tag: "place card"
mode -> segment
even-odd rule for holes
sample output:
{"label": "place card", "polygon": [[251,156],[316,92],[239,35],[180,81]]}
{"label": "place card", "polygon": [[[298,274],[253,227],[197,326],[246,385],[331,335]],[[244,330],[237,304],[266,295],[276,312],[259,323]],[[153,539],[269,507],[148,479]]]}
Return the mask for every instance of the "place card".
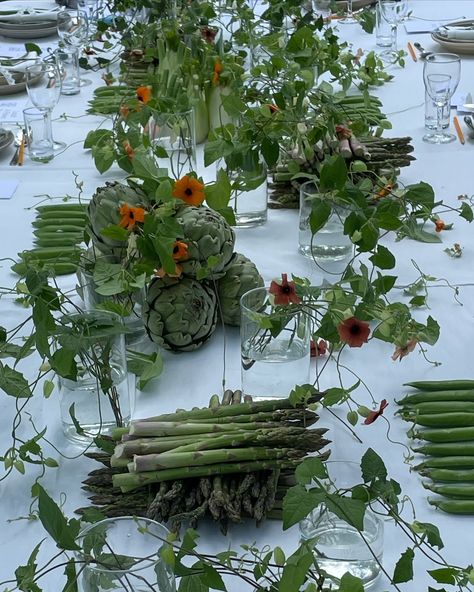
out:
{"label": "place card", "polygon": [[414,19],[412,20],[407,20],[404,24],[407,34],[415,34],[430,33],[442,26],[444,24],[441,22],[426,21]]}
{"label": "place card", "polygon": [[11,179],[7,180],[3,179],[4,180],[0,180],[0,199],[11,199],[13,196],[19,184],[18,180]]}
{"label": "place card", "polygon": [[3,57],[8,57],[15,58],[25,56],[26,52],[24,44],[16,44],[14,45],[2,45],[0,52]]}
{"label": "place card", "polygon": [[0,122],[5,123],[14,122],[12,123],[23,122],[23,111],[26,107],[26,100],[0,100]]}

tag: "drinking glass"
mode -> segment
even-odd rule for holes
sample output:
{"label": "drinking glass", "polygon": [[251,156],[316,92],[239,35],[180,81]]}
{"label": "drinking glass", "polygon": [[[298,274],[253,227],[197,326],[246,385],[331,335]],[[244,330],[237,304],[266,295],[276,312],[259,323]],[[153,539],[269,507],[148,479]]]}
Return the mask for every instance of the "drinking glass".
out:
{"label": "drinking glass", "polygon": [[324,22],[327,22],[330,17],[332,12],[331,9],[331,0],[313,0],[313,11],[315,16],[323,18]]}
{"label": "drinking glass", "polygon": [[49,162],[54,156],[54,152],[52,136],[50,112],[33,108],[26,108],[23,112],[25,127],[26,144],[29,158],[34,161],[45,163]]}
{"label": "drinking glass", "polygon": [[77,568],[79,576],[80,590],[84,592],[148,592],[152,591],[163,592],[176,592],[174,576],[171,569],[162,558],[162,553],[168,544],[166,540],[169,535],[168,529],[161,524],[150,519],[141,517],[123,516],[124,517],[109,518],[86,526],[80,533],[76,541],[82,550],[75,554],[79,564]]}
{"label": "drinking glass", "polygon": [[56,59],[56,63],[60,71],[62,80],[61,94],[66,95],[74,95],[80,93],[80,74],[78,48],[72,46],[68,47],[65,46],[57,49],[54,53]]}
{"label": "drinking glass", "polygon": [[[68,46],[76,47],[80,53],[83,47],[86,43],[89,37],[89,21],[87,12],[81,10],[77,10],[77,13],[72,13],[65,10],[58,13],[57,22],[57,28],[58,34],[62,42]],[[80,84],[82,86],[88,86],[93,82],[89,79],[85,79],[81,77]]]}
{"label": "drinking glass", "polygon": [[447,115],[449,118],[450,101],[459,84],[461,71],[461,61],[458,55],[450,53],[433,53],[424,62],[423,74],[426,93],[435,105],[435,101],[429,91],[427,81],[427,77],[434,74],[446,75],[450,77],[449,88],[444,106],[441,110],[436,101],[436,118],[437,123],[435,131],[429,131],[423,138],[424,141],[430,143],[448,143],[455,140],[456,136],[446,132],[446,123]]}
{"label": "drinking glass", "polygon": [[[241,308],[241,363],[242,391],[257,400],[288,397],[295,385],[309,383],[310,357],[310,320],[306,314],[301,311],[301,307],[290,302],[286,304],[275,304],[275,298],[266,287],[251,290],[243,295],[240,302]],[[273,329],[268,328],[271,322]]]}
{"label": "drinking glass", "polygon": [[[55,62],[43,62],[27,67],[25,71],[26,86],[29,98],[35,107],[41,111],[48,112],[50,118],[54,108],[58,102],[61,90],[62,80],[60,70]],[[63,150],[67,145],[63,142],[59,142],[53,140],[54,151]]]}
{"label": "drinking glass", "polygon": [[339,20],[339,23],[344,24],[354,24],[358,21],[354,18],[353,13],[353,0],[347,0],[347,4],[346,15],[343,19]]}
{"label": "drinking glass", "polygon": [[390,62],[396,59],[398,50],[397,43],[397,37],[398,25],[406,18],[408,11],[408,5],[406,0],[379,0],[379,4],[381,11],[381,15],[384,20],[391,25],[392,31],[392,44],[390,48],[380,54],[380,57],[384,60]]}
{"label": "drinking glass", "polygon": [[453,141],[448,134],[445,134],[442,127],[443,113],[450,97],[452,93],[450,92],[451,76],[446,74],[428,74],[424,76],[425,87],[429,95],[434,102],[437,108],[437,129],[433,139],[428,140],[432,143],[445,143]]}

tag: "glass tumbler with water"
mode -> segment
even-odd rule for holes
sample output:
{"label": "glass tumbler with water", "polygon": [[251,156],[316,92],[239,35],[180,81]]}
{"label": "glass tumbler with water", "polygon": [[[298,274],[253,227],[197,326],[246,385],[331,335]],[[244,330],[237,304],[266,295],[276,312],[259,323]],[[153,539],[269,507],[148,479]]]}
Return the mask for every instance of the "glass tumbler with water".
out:
{"label": "glass tumbler with water", "polygon": [[256,288],[243,295],[241,299],[241,363],[242,391],[257,400],[288,397],[292,389],[298,384],[305,384],[309,383],[310,357],[310,321],[307,315],[301,311],[301,306],[292,303],[276,304],[274,296],[267,288]]}
{"label": "glass tumbler with water", "polygon": [[58,376],[61,420],[65,436],[72,441],[80,443],[89,443],[96,435],[109,433],[113,428],[125,425],[129,422],[131,415],[131,395],[127,369],[123,322],[118,315],[104,311],[97,310],[69,315],[63,318],[56,336],[56,348],[63,358],[72,360],[65,372]]}
{"label": "glass tumbler with water", "polygon": [[125,517],[110,518],[88,525],[81,531],[76,541],[81,550],[76,553],[78,580],[82,592],[158,592],[176,592],[174,576],[171,569],[162,558],[162,554],[167,544],[166,540],[169,534],[168,529],[161,524],[147,518],[124,516]]}
{"label": "glass tumbler with water", "polygon": [[[349,236],[344,234],[344,223],[351,210],[343,205],[327,201],[323,194],[319,192],[318,188],[311,180],[301,185],[300,194],[299,237],[299,251],[304,255],[317,261],[327,262],[332,261],[341,261],[350,257],[353,251],[353,245]],[[314,234],[311,229],[310,216],[322,202],[330,203],[331,211],[325,224]]]}
{"label": "glass tumbler with water", "polygon": [[[307,518],[300,522],[300,531],[302,540],[311,540],[314,545],[314,558],[319,568],[325,571],[329,579],[336,582],[347,572],[356,577],[361,579],[365,589],[370,588],[376,581],[380,573],[383,559],[384,539],[384,524],[381,518],[370,508],[366,507],[363,524],[363,531],[358,530],[347,522],[328,510],[327,506],[323,503],[310,513]],[[341,493],[356,485],[363,483],[358,463],[335,461],[327,463],[331,477],[331,481],[328,485],[328,491]]]}

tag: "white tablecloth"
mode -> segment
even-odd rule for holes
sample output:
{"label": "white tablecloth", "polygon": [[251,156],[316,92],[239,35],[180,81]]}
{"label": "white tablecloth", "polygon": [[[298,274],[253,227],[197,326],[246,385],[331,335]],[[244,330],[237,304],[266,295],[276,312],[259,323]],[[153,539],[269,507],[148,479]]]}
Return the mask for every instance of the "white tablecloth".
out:
{"label": "white tablecloth", "polygon": [[[460,218],[446,214],[445,221],[454,223],[454,230],[442,234],[443,243],[428,245],[406,240],[396,244],[392,237],[386,240],[397,258],[398,285],[415,280],[417,273],[410,260],[415,260],[422,271],[456,285],[471,284],[460,288],[460,304],[456,302],[449,287],[434,288],[429,297],[429,309],[419,311],[421,319],[430,314],[442,325],[439,343],[428,351],[428,357],[442,365],[430,365],[416,351],[400,363],[391,361],[392,347],[372,342],[359,350],[345,352],[343,362],[361,376],[377,400],[388,399],[390,404],[385,413],[391,424],[390,440],[406,443],[405,424],[393,417],[394,403],[406,380],[472,377],[472,356],[470,347],[474,331],[474,250],[473,227]],[[81,148],[86,132],[102,124],[102,118],[88,116],[54,123],[54,137],[73,145],[47,165],[34,164],[27,160],[24,167],[8,167],[11,152],[0,153],[0,179],[17,179],[21,182],[13,198],[0,202],[0,237],[2,258],[14,258],[17,252],[32,246],[31,222],[34,216],[30,207],[48,196],[78,195],[72,170],[84,184],[84,196],[89,197],[98,185],[123,175],[116,168],[101,176],[94,168],[90,154]],[[424,132],[422,62],[414,63],[408,56],[405,68],[391,67],[395,80],[375,91],[380,96],[394,127],[387,135],[413,137],[417,161],[403,171],[401,179],[405,184],[424,180],[433,185],[438,198],[456,206],[459,194],[472,194],[473,144],[468,140],[464,147],[458,142],[440,147],[423,143],[421,139]],[[474,517],[454,517],[437,512],[428,506],[420,480],[403,461],[406,450],[401,444],[392,444],[386,439],[387,424],[380,420],[370,426],[359,426],[355,429],[365,443],[361,446],[331,417],[323,414],[320,422],[331,427],[333,458],[356,461],[370,445],[382,455],[390,472],[414,501],[419,521],[438,523],[445,543],[445,557],[459,565],[474,563]],[[196,352],[182,355],[164,354],[166,367],[162,377],[137,396],[137,415],[155,414],[179,407],[206,405],[211,394],[221,390],[223,366],[223,332],[219,329],[210,342]],[[267,282],[285,272],[310,277],[315,283],[322,280],[321,274],[297,252],[297,212],[270,210],[267,224],[260,228],[237,231],[237,249],[255,261]],[[11,578],[17,565],[25,561],[34,546],[45,534],[38,522],[14,519],[28,514],[34,472],[29,468],[26,476],[14,474],[0,484],[0,580]],[[63,439],[60,428],[57,398],[53,395],[48,401],[39,396],[29,407],[38,430],[48,425],[47,438],[71,458],[60,458],[60,468],[49,470],[42,482],[56,500],[62,499],[67,515],[87,501],[79,485],[94,463],[78,456],[79,451]],[[278,523],[267,522],[258,531],[247,524],[231,528],[225,539],[211,522],[200,527],[203,549],[218,551],[241,543],[278,544],[288,550],[295,548],[299,537],[296,527],[284,533]],[[413,0],[412,5],[414,18],[442,19],[474,16],[474,3],[468,0]],[[227,386],[237,389],[240,384],[240,364],[238,330],[227,328]],[[384,563],[390,574],[397,559],[409,544],[406,538],[387,523]],[[81,95],[61,98],[54,115],[83,115],[94,86],[81,88]],[[11,422],[15,412],[13,399],[4,395],[0,399],[0,454],[8,447]],[[339,25],[340,35],[364,50],[375,49],[375,37],[364,33],[358,26]],[[400,587],[407,590],[425,590],[430,580],[425,569],[435,567],[418,558],[415,565],[415,583]],[[24,313],[8,298],[0,301],[0,324],[9,326]],[[472,58],[463,58],[460,91],[474,93],[474,64]],[[16,278],[9,271],[10,261],[0,263],[0,286],[11,286]],[[337,386],[338,377],[334,365],[330,364],[323,376],[321,387]],[[464,252],[460,259],[450,259],[443,250],[456,242],[462,245]],[[428,34],[410,36],[430,50],[440,51]],[[54,552],[53,543],[46,540],[40,555],[43,559]],[[361,387],[355,396],[361,403],[368,404],[370,399]],[[387,580],[381,579],[373,589],[377,592],[388,588]],[[399,37],[400,48],[406,47],[407,36],[402,28]],[[11,40],[0,39],[0,46],[13,44]],[[98,85],[99,75],[87,73]],[[53,577],[49,590],[58,589]],[[240,584],[231,588],[237,592],[243,589]],[[32,432],[25,418],[25,431]],[[58,457],[52,448],[48,454]]]}

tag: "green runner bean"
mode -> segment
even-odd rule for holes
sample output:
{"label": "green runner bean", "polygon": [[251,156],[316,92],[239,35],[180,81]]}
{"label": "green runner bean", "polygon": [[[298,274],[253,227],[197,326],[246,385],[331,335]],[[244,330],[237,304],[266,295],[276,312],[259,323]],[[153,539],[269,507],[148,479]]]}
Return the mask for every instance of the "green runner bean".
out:
{"label": "green runner bean", "polygon": [[460,380],[451,380],[429,381],[416,381],[405,383],[404,382],[404,386],[410,386],[420,390],[431,391],[449,390],[470,389],[474,389],[474,380],[462,379]]}
{"label": "green runner bean", "polygon": [[422,430],[414,430],[411,435],[415,439],[423,440],[431,442],[446,443],[460,443],[472,441],[474,445],[474,427],[459,427],[457,428],[437,428]]}
{"label": "green runner bean", "polygon": [[[459,470],[443,469],[439,468],[439,469],[433,468],[435,469],[423,469],[419,471],[420,475],[432,479],[433,481],[450,482],[474,482],[474,469]],[[473,485],[473,493],[474,491],[474,483]]]}
{"label": "green runner bean", "polygon": [[422,482],[423,487],[437,494],[458,499],[461,498],[474,500],[474,484],[470,483],[442,483],[442,484],[430,482]]}
{"label": "green runner bean", "polygon": [[[474,426],[474,413],[453,412],[451,413],[425,414],[415,415],[411,416],[414,422],[418,425],[426,427],[451,428],[460,427]],[[474,429],[473,431],[473,440],[474,438]]]}
{"label": "green runner bean", "polygon": [[460,390],[427,391],[421,391],[407,395],[402,399],[395,402],[400,405],[401,405],[440,401],[467,401],[474,402],[474,389],[462,389]]}
{"label": "green runner bean", "polygon": [[474,402],[464,401],[445,401],[441,400],[439,401],[433,401],[414,404],[409,404],[400,409],[397,413],[402,414],[426,414],[450,412],[461,411],[467,413],[474,413]]}
{"label": "green runner bean", "polygon": [[457,514],[464,514],[469,515],[474,514],[474,500],[447,500],[428,498],[428,502],[432,505],[448,513]]}
{"label": "green runner bean", "polygon": [[427,459],[414,467],[414,470],[419,470],[425,468],[443,468],[448,469],[467,468],[474,469],[474,456],[441,456]]}
{"label": "green runner bean", "polygon": [[474,456],[474,442],[461,442],[439,443],[431,443],[431,442],[412,449],[414,450],[412,451],[434,456]]}

